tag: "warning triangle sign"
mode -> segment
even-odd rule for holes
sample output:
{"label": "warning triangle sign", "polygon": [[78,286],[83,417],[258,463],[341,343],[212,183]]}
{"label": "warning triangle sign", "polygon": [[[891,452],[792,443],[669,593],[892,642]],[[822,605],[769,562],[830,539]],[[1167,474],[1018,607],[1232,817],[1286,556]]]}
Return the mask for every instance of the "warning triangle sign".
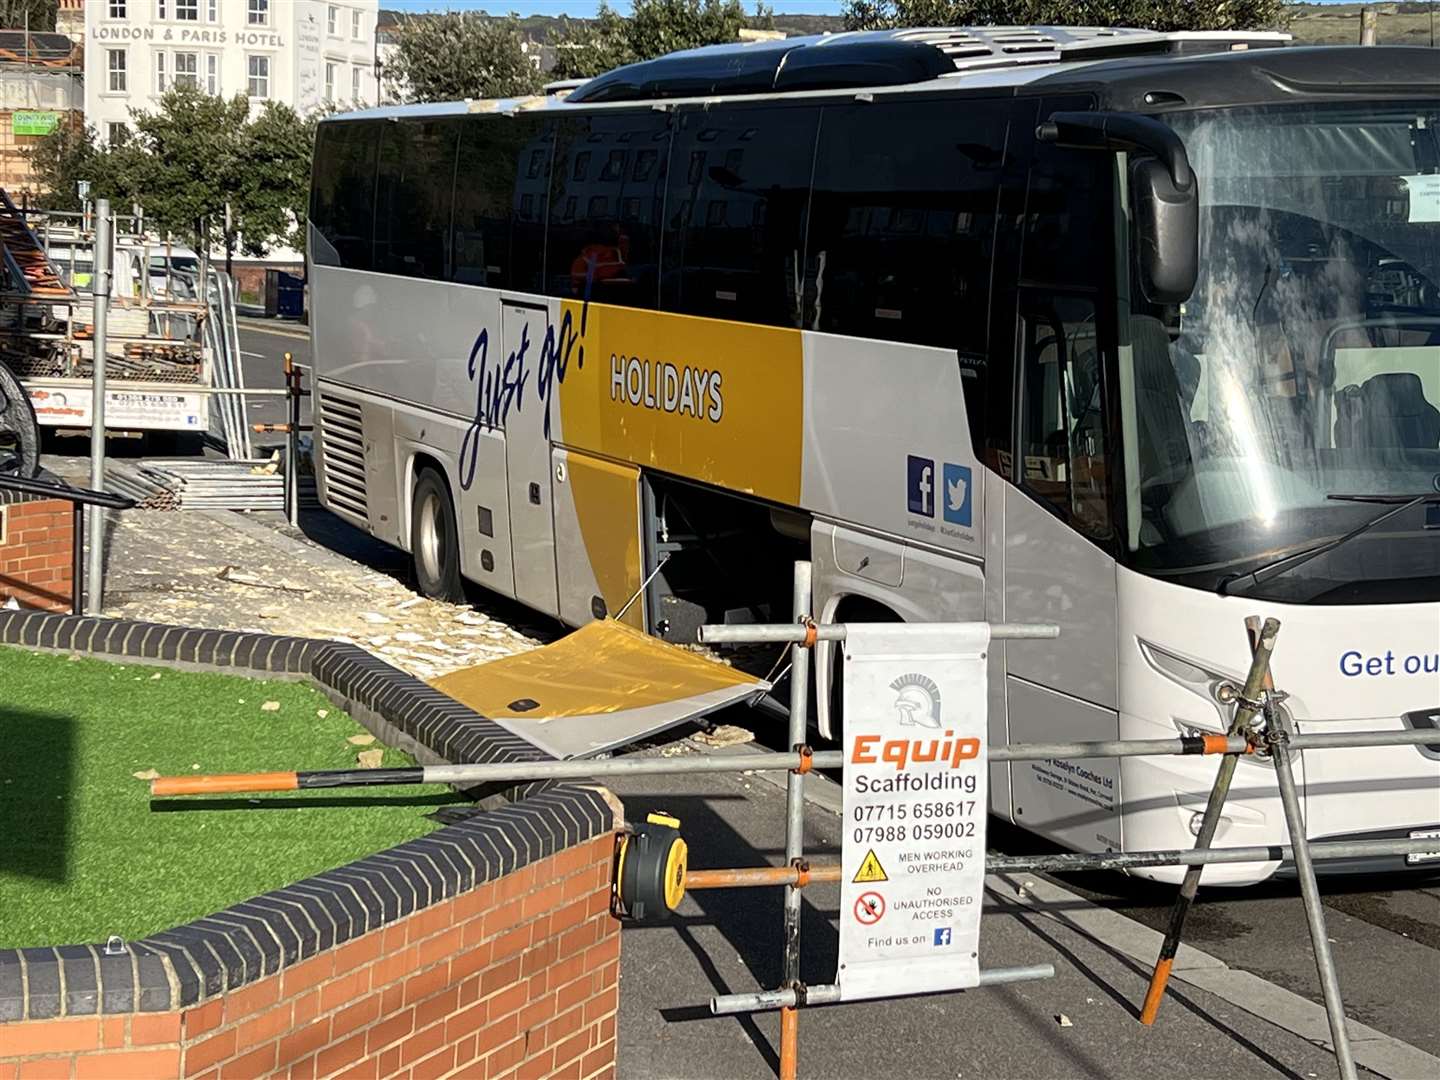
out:
{"label": "warning triangle sign", "polygon": [[869,849],[860,867],[852,881],[856,883],[871,883],[888,881],[888,877],[882,867],[873,849]]}

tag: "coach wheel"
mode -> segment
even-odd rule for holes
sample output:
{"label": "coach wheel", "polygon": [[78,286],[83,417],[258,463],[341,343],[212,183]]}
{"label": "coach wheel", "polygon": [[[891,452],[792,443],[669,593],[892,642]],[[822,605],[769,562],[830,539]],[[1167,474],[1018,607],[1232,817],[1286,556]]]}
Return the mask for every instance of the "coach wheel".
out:
{"label": "coach wheel", "polygon": [[419,473],[413,496],[411,523],[411,551],[419,590],[424,596],[453,603],[460,603],[464,598],[460,567],[460,545],[455,512],[448,487],[436,471],[426,468]]}
{"label": "coach wheel", "polygon": [[37,474],[39,462],[39,432],[37,419],[27,393],[17,379],[4,364],[0,362],[0,474],[29,478]]}

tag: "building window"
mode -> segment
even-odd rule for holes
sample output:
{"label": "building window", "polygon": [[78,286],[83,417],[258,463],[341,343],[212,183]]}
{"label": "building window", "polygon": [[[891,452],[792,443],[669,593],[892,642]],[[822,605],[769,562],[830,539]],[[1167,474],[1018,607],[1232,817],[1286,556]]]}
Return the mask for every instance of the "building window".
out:
{"label": "building window", "polygon": [[248,0],[247,22],[251,25],[268,25],[269,13],[269,0]]}
{"label": "building window", "polygon": [[269,56],[251,55],[247,57],[247,95],[253,99],[265,99],[269,97],[270,81],[270,60]]}
{"label": "building window", "polygon": [[214,23],[218,21],[218,6],[219,0],[208,0],[207,5],[207,22]]}
{"label": "building window", "polygon": [[357,102],[361,100],[361,70],[358,66],[351,69],[351,95],[353,100]]}
{"label": "building window", "polygon": [[128,73],[128,55],[125,49],[112,49],[107,51],[108,88],[110,93],[126,93],[128,89],[127,77]]}
{"label": "building window", "polygon": [[166,54],[162,52],[156,52],[155,59],[156,93],[160,94],[166,93],[167,85],[167,71]]}
{"label": "building window", "polygon": [[199,0],[175,0],[175,16],[177,20],[186,21],[199,21]]}
{"label": "building window", "polygon": [[157,20],[164,20],[168,18],[167,0],[156,0],[156,5],[155,7]]}
{"label": "building window", "polygon": [[123,122],[108,122],[107,127],[107,142],[112,147],[123,145],[127,140],[129,134],[127,124]]}
{"label": "building window", "polygon": [[108,7],[108,14],[110,19],[123,19],[127,18],[127,5],[126,0],[109,0]]}
{"label": "building window", "polygon": [[362,37],[362,13],[359,9],[351,11],[351,38],[359,41]]}
{"label": "building window", "polygon": [[177,87],[186,86],[196,90],[199,86],[198,73],[198,57],[196,53],[190,52],[177,52],[173,55],[174,65],[174,85]]}
{"label": "building window", "polygon": [[327,61],[325,65],[325,99],[332,102],[335,98],[335,86],[338,64]]}
{"label": "building window", "polygon": [[327,33],[331,36],[338,36],[338,26],[339,10],[337,6],[333,5],[329,5],[327,11]]}
{"label": "building window", "polygon": [[218,95],[220,91],[219,72],[219,57],[215,54],[207,54],[205,58],[206,66],[206,92],[212,95]]}

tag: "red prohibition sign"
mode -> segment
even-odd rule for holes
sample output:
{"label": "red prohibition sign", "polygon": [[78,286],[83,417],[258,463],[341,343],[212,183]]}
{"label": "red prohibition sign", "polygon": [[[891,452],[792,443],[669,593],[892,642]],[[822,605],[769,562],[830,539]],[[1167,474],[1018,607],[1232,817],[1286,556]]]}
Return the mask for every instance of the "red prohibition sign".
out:
{"label": "red prohibition sign", "polygon": [[886,907],[884,898],[880,894],[873,892],[867,892],[860,895],[855,902],[854,909],[855,918],[863,925],[873,925],[879,922],[885,912]]}

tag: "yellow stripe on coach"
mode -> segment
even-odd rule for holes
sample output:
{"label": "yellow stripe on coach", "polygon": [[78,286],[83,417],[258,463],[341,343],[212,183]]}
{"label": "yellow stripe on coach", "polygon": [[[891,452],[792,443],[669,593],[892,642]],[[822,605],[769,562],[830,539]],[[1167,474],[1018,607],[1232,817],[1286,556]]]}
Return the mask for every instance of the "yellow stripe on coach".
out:
{"label": "yellow stripe on coach", "polygon": [[[557,436],[564,444],[623,461],[791,505],[799,504],[801,485],[803,409],[803,354],[801,333],[797,330],[591,304],[585,318],[583,370],[570,370],[560,390],[561,422]],[[565,301],[563,307],[578,328],[582,315],[579,302]]]}

